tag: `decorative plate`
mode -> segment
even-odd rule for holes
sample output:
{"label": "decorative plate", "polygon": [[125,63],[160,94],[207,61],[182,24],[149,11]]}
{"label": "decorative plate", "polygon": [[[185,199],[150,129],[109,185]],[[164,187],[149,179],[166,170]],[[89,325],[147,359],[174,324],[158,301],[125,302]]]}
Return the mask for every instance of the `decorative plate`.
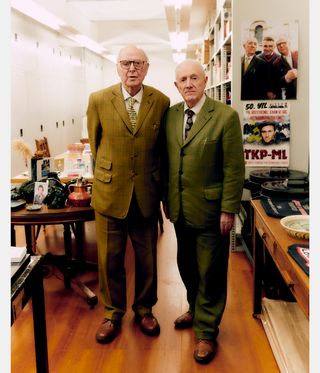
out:
{"label": "decorative plate", "polygon": [[33,205],[28,205],[26,208],[26,210],[31,211],[37,211],[41,210],[42,206],[41,204],[31,204]]}
{"label": "decorative plate", "polygon": [[289,235],[295,238],[305,239],[309,239],[309,215],[291,215],[285,217],[280,220],[282,227],[286,230]]}

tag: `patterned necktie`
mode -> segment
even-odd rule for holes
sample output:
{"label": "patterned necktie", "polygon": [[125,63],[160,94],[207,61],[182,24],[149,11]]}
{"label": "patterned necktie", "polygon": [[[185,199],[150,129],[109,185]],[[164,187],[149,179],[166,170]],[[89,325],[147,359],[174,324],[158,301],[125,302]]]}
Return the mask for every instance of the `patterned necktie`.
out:
{"label": "patterned necktie", "polygon": [[130,97],[126,100],[128,100],[128,109],[127,109],[129,117],[132,127],[133,131],[134,130],[137,122],[137,114],[134,108],[134,104],[136,101],[136,99],[132,97]]}
{"label": "patterned necktie", "polygon": [[195,113],[191,110],[190,109],[186,109],[185,112],[187,115],[187,119],[185,129],[184,138],[186,139],[191,128],[193,124],[193,122],[192,118]]}

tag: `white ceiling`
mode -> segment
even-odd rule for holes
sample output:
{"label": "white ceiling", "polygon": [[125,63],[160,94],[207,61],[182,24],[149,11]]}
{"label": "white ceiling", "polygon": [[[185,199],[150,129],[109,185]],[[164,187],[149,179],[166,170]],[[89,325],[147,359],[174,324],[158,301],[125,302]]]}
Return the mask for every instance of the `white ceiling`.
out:
{"label": "white ceiling", "polygon": [[116,55],[121,47],[128,44],[135,44],[144,49],[148,55],[167,54],[170,59],[172,51],[169,39],[169,32],[180,31],[189,31],[187,54],[189,58],[194,58],[196,49],[201,46],[208,19],[215,14],[216,0],[193,0],[191,7],[183,6],[179,15],[173,6],[165,7],[163,0],[32,0],[45,7],[57,16],[65,21],[69,27],[89,37],[103,46],[108,53]]}

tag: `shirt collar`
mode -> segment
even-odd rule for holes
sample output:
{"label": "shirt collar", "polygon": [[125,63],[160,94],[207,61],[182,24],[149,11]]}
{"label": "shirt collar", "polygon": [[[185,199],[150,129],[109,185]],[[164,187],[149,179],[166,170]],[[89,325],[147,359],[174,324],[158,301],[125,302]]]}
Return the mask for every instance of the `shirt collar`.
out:
{"label": "shirt collar", "polygon": [[[199,113],[206,99],[206,95],[204,93],[203,95],[196,105],[194,107],[190,108],[196,115]],[[184,111],[189,108],[185,102],[184,104]]]}
{"label": "shirt collar", "polygon": [[[133,96],[138,103],[141,103],[143,94],[143,86],[142,86],[138,93],[134,96]],[[124,85],[121,85],[122,91],[124,98],[124,100],[126,100],[130,97],[132,97],[125,89],[123,86]]]}

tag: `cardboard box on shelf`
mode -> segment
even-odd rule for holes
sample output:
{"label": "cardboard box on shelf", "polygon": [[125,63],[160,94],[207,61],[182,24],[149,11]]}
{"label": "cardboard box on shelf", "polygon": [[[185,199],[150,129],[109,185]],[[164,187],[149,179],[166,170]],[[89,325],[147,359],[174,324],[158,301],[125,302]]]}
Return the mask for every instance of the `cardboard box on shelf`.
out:
{"label": "cardboard box on shelf", "polygon": [[202,50],[202,64],[208,64],[210,60],[210,40],[208,39],[203,41]]}

